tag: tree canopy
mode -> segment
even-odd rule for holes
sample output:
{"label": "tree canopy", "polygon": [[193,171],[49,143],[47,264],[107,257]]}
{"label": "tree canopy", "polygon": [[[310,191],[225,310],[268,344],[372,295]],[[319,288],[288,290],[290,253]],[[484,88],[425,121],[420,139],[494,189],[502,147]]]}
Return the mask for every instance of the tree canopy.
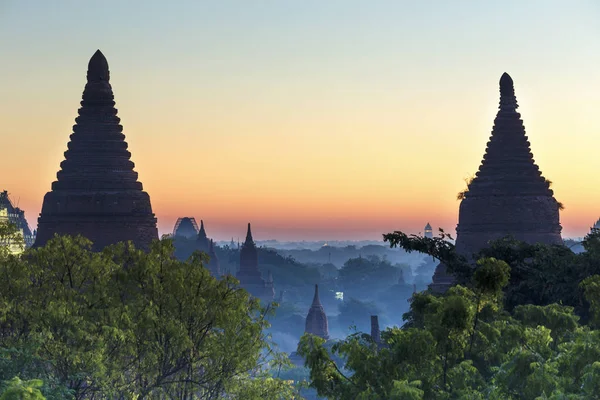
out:
{"label": "tree canopy", "polygon": [[272,378],[268,373],[268,360],[277,359],[277,353],[263,331],[269,326],[264,316],[271,311],[238,287],[238,282],[229,275],[217,281],[203,265],[203,257],[196,252],[186,262],[176,260],[171,240],[156,241],[148,253],[135,249],[131,243],[114,244],[99,253],[90,251],[91,243],[83,237],[57,236],[43,247],[27,251],[23,256],[3,254],[0,261],[0,381],[12,382],[1,398],[11,399],[24,381],[49,399],[142,399],[293,398],[294,387],[288,382]]}

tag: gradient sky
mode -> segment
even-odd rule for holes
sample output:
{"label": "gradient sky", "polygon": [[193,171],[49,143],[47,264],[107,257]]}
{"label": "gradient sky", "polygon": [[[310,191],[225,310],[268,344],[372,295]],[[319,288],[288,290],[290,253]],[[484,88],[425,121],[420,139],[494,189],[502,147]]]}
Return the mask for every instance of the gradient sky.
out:
{"label": "gradient sky", "polygon": [[161,233],[170,232],[178,215],[205,219],[209,236],[219,239],[244,236],[247,221],[252,221],[256,239],[381,239],[381,234],[398,229],[418,233],[427,221],[454,233],[458,211],[457,193],[465,187],[464,179],[478,170],[493,123],[499,99],[498,80],[505,70],[513,77],[520,108],[536,162],[566,208],[561,215],[564,236],[582,236],[600,215],[600,11],[599,1],[422,1],[326,0],[150,1],[0,0],[0,136],[2,143],[0,186],[10,192],[34,228],[44,195],[59,169],[85,84],[87,61],[100,48],[108,60],[119,114],[140,179],[151,198]]}

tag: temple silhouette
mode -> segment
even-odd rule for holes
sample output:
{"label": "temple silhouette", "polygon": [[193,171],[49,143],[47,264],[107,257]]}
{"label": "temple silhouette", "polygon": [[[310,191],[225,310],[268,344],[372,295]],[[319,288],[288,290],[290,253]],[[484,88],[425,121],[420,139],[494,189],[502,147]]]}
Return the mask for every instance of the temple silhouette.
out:
{"label": "temple silhouette", "polygon": [[130,240],[139,248],[148,249],[152,241],[158,239],[157,221],[152,211],[149,194],[144,191],[132,161],[115,106],[113,91],[109,82],[110,78],[108,62],[99,49],[89,61],[86,86],[73,130],[56,181],[52,183],[51,190],[44,197],[42,210],[38,219],[38,229],[34,247],[42,246],[56,234],[82,235],[93,241],[93,250],[97,251],[110,244]]}
{"label": "temple silhouette", "polygon": [[[479,170],[463,194],[459,210],[459,221],[457,226],[456,251],[469,259],[492,240],[510,235],[516,239],[530,243],[562,244],[559,214],[560,205],[553,196],[549,181],[544,178],[534,160],[520,115],[517,111],[518,106],[511,77],[505,72],[500,79],[500,104],[490,139]],[[445,264],[439,264],[433,277],[433,281],[430,287],[433,291],[444,291],[454,283],[454,278],[448,273]]]}
{"label": "temple silhouette", "polygon": [[173,236],[176,236],[188,238],[188,239],[196,237],[199,230],[195,218],[191,217],[181,217],[177,219],[177,220],[173,230]]}
{"label": "temple silhouette", "polygon": [[251,225],[249,222],[245,241],[242,245],[240,251],[240,266],[236,277],[240,282],[240,286],[249,292],[253,296],[258,298],[267,303],[272,302],[275,294],[271,275],[266,282],[263,278],[258,268],[258,251],[252,237]]}
{"label": "temple silhouette", "polygon": [[210,250],[210,240],[208,237],[205,229],[203,220],[201,220],[201,224],[200,228],[196,237],[197,244],[199,250],[204,252],[208,254]]}
{"label": "temple silhouette", "polygon": [[306,318],[305,325],[305,332],[313,335],[318,336],[324,339],[329,339],[328,324],[328,320],[323,307],[320,301],[318,287],[317,283],[315,286],[315,291],[313,301]]}

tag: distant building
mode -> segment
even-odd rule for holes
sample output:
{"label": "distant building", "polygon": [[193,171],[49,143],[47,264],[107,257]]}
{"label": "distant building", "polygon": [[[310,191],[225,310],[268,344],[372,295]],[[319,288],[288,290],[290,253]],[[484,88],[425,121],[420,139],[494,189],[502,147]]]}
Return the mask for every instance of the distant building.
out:
{"label": "distant building", "polygon": [[240,266],[237,274],[237,278],[240,282],[240,286],[248,291],[251,295],[260,299],[265,303],[269,303],[274,300],[275,294],[271,275],[266,282],[262,277],[258,267],[258,253],[256,245],[253,241],[250,222],[248,228],[245,242],[242,244],[240,252]]}
{"label": "distant building", "polygon": [[328,326],[328,320],[323,307],[320,301],[318,289],[318,285],[315,285],[315,291],[313,301],[308,313],[305,323],[305,333],[314,334],[312,335],[318,336],[324,339],[329,339]]}
{"label": "distant building", "polygon": [[[25,248],[31,247],[34,243],[35,239],[35,234],[31,231],[27,221],[25,220],[24,211],[17,207],[15,207],[10,199],[7,190],[0,192],[0,223],[11,223],[15,225],[19,234],[22,236],[24,242]],[[5,244],[8,245],[11,253],[16,254],[21,253],[24,249],[18,243],[10,242]]]}
{"label": "distant building", "polygon": [[195,218],[191,217],[180,217],[176,222],[173,231],[173,237],[178,236],[188,238],[192,238],[196,237],[199,231]]}
{"label": "distant building", "polygon": [[424,229],[424,237],[429,238],[433,238],[433,231],[431,226],[430,223],[427,223]]}
{"label": "distant building", "polygon": [[207,267],[211,273],[214,277],[218,278],[221,276],[219,259],[218,258],[214,247],[214,243],[212,239],[210,241],[209,250],[208,254],[210,258]]}
{"label": "distant building", "polygon": [[201,225],[198,233],[197,236],[198,249],[208,254],[210,249],[210,241],[205,230],[203,220],[201,220]]}
{"label": "distant building", "polygon": [[594,231],[595,230],[600,230],[600,217],[590,229],[590,233]]}
{"label": "distant building", "polygon": [[[559,219],[560,205],[553,196],[549,181],[543,177],[533,158],[520,114],[517,110],[518,106],[512,78],[504,72],[500,80],[500,103],[487,149],[475,178],[468,184],[468,188],[463,192],[459,210],[459,220],[456,230],[456,252],[469,257],[488,245],[489,241],[512,235],[515,239],[530,243],[563,244]],[[439,264],[434,274],[430,288],[437,292],[444,292],[456,281],[444,264]]]}

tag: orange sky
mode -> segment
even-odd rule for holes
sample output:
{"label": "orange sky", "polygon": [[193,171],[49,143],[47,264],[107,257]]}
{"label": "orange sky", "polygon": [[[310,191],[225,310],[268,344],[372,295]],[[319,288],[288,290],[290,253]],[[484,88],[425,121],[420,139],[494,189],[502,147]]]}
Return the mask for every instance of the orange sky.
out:
{"label": "orange sky", "polygon": [[[336,19],[336,9],[321,9],[318,2],[307,3],[316,13],[293,14],[274,4],[233,16],[215,9],[189,11],[176,25],[154,29],[161,13],[144,9],[134,24],[121,18],[128,10],[100,11],[93,20],[84,18],[90,11],[83,8],[47,14],[43,8],[30,16],[18,3],[0,11],[0,47],[6,55],[0,69],[0,136],[3,146],[1,186],[9,191],[34,228],[44,195],[55,178],[81,98],[88,59],[98,47],[108,58],[119,113],[139,176],[151,198],[161,233],[169,232],[179,215],[205,219],[209,235],[218,239],[244,236],[246,223],[251,220],[256,239],[379,239],[383,233],[398,229],[418,233],[428,221],[454,233],[459,203],[455,195],[465,187],[464,179],[478,170],[498,105],[498,80],[504,71],[511,74],[533,154],[545,177],[554,182],[555,197],[567,207],[561,214],[564,236],[583,236],[600,214],[599,158],[600,140],[600,39],[599,8],[590,2],[578,9],[566,10],[556,2],[545,3],[546,18],[535,18],[540,8],[509,8],[468,10],[478,18],[467,16],[467,7],[436,10],[429,21],[427,8],[397,9],[393,3],[370,10],[349,6],[345,20]],[[27,30],[17,23],[26,14],[36,29]],[[77,35],[59,31],[73,22]],[[266,12],[281,17],[259,19]],[[456,22],[449,13],[460,13]],[[210,11],[211,20],[201,20]],[[447,26],[439,24],[447,16]]]}

